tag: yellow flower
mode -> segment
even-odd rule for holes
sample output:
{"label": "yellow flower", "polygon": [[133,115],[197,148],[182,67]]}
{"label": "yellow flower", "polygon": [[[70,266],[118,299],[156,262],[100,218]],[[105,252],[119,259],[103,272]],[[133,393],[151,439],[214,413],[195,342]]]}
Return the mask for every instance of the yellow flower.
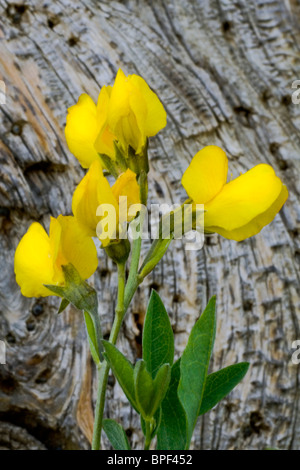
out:
{"label": "yellow flower", "polygon": [[55,295],[45,287],[44,284],[55,285],[64,285],[64,277],[62,269],[62,265],[72,264],[79,273],[82,279],[87,279],[93,274],[97,267],[98,262],[96,248],[92,239],[84,233],[73,216],[60,216],[56,219],[51,216],[49,236],[40,223],[35,222],[31,225],[26,233],[19,242],[15,254],[14,265],[16,280],[21,289],[22,294],[27,297],[35,297]]}
{"label": "yellow flower", "polygon": [[258,233],[261,229],[272,221],[288,198],[288,191],[286,187],[276,175],[272,167],[266,164],[260,164],[256,166],[232,181],[226,184],[228,164],[225,152],[217,146],[207,146],[196,154],[182,178],[182,183],[190,198],[197,204],[204,204],[204,227],[206,232],[216,232],[226,238],[241,241]]}
{"label": "yellow flower", "polygon": [[116,159],[114,141],[119,142],[127,155],[129,144],[138,155],[146,145],[147,137],[153,136],[166,125],[166,113],[161,103],[156,95],[142,78],[136,75],[125,76],[123,72],[119,69],[113,86],[103,86],[98,97],[97,106],[88,94],[81,94],[77,104],[69,108],[66,121],[65,134],[68,147],[84,168],[89,168],[92,162],[98,158],[98,153],[106,155],[112,159]]}
{"label": "yellow flower", "polygon": [[137,154],[141,153],[148,137],[156,135],[166,124],[166,113],[156,94],[151,90],[143,78],[134,74],[126,77],[122,70],[119,69],[113,86],[109,92],[109,100],[107,100],[107,119],[106,124],[100,132],[95,145],[97,150],[101,151],[103,138],[108,129],[111,134],[116,136],[126,152],[129,145],[134,149]]}
{"label": "yellow flower", "polygon": [[[86,174],[77,187],[73,195],[72,206],[72,210],[75,217],[90,236],[95,236],[99,230],[107,232],[107,238],[101,238],[103,246],[107,246],[112,239],[118,238],[119,222],[130,222],[128,211],[132,205],[139,203],[139,187],[137,182],[135,173],[128,169],[118,177],[114,185],[110,187],[108,180],[104,177],[101,165],[99,160],[95,160]],[[124,207],[119,205],[119,196],[126,196],[127,200]],[[109,225],[110,233],[105,230],[105,225]],[[103,208],[103,213],[99,213],[99,206]]]}

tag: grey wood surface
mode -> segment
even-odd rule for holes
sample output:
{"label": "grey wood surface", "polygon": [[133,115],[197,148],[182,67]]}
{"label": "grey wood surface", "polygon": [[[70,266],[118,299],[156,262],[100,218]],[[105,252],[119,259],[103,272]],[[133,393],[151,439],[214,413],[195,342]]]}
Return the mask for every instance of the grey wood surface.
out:
{"label": "grey wood surface", "polygon": [[[217,294],[218,329],[211,366],[212,371],[242,360],[250,361],[252,367],[243,382],[218,406],[198,421],[193,444],[194,449],[262,449],[269,446],[296,450],[300,444],[299,383],[299,366],[292,364],[292,341],[299,339],[300,187],[300,106],[291,102],[293,81],[300,78],[300,5],[298,0],[130,0],[121,2],[88,0],[0,1],[0,79],[6,83],[6,104],[0,105],[0,176],[0,337],[7,345],[6,365],[0,365],[0,448],[89,449],[92,428],[96,381],[81,314],[72,307],[58,317],[56,298],[23,299],[15,282],[13,270],[14,251],[20,238],[34,219],[49,226],[49,215],[70,214],[72,193],[84,173],[67,148],[64,137],[66,109],[76,102],[81,92],[87,92],[96,101],[101,85],[111,84],[119,67],[127,74],[136,73],[144,77],[163,102],[168,115],[168,126],[150,143],[150,201],[174,203],[186,199],[180,180],[193,155],[206,144],[217,144],[227,152],[233,177],[261,162],[270,163],[289,188],[289,200],[271,225],[254,238],[238,243],[214,235],[206,240],[202,251],[187,251],[181,241],[177,241],[135,297],[126,319],[118,346],[134,361],[141,353],[141,331],[150,288],[156,288],[165,301],[175,332],[177,356],[183,350],[190,330],[211,295]],[[113,318],[117,279],[115,267],[99,252],[100,266],[92,281],[99,291],[99,308],[105,335],[109,333]],[[116,418],[124,427],[134,448],[141,448],[142,442],[138,417],[129,406],[120,388],[110,377],[105,416]],[[104,438],[103,447],[110,448]]]}

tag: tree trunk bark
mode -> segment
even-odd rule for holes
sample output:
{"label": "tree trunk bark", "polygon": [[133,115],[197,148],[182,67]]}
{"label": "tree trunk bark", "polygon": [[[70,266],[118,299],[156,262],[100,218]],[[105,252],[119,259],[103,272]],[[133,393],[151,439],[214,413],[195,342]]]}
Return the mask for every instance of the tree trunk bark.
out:
{"label": "tree trunk bark", "polygon": [[[6,104],[1,104],[0,259],[0,339],[6,343],[6,365],[0,365],[0,448],[17,449],[89,449],[91,439],[96,387],[95,372],[88,348],[82,314],[71,307],[57,316],[57,299],[51,297],[40,300],[22,298],[14,277],[13,260],[16,245],[34,219],[49,226],[49,215],[70,214],[72,193],[84,173],[67,148],[64,136],[66,111],[84,91],[96,101],[101,85],[112,84],[119,66],[126,74],[136,73],[144,77],[163,102],[168,116],[168,126],[150,143],[150,203],[183,202],[186,196],[179,180],[194,154],[205,145],[216,144],[226,151],[233,178],[260,162],[270,163],[289,189],[289,200],[275,220],[258,235],[241,243],[226,240],[216,235],[206,238],[203,250],[187,252],[181,240],[176,241],[135,297],[126,318],[118,345],[133,361],[141,355],[141,330],[151,287],[157,289],[166,304],[174,328],[177,356],[183,351],[191,328],[212,294],[217,294],[218,327],[211,371],[244,360],[251,362],[250,370],[240,385],[216,407],[198,421],[193,442],[194,449],[261,449],[272,446],[282,449],[298,449],[300,444],[299,383],[299,366],[292,363],[292,342],[299,339],[300,187],[300,105],[292,102],[292,83],[300,77],[300,9],[298,0],[153,0],[98,1],[94,0],[16,1],[0,0],[0,78],[6,85]],[[142,442],[138,417],[130,407],[119,385],[110,376],[105,414],[118,420],[126,430],[133,448],[141,448]],[[108,335],[112,324],[117,285],[116,268],[100,253],[100,266],[92,281],[99,292],[99,304],[104,334]],[[104,449],[110,444],[103,438]]]}

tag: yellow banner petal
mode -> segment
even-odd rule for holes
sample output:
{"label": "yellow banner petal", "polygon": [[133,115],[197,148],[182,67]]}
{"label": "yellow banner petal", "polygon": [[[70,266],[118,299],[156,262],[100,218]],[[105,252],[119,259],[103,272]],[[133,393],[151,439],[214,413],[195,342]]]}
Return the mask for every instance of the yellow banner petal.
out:
{"label": "yellow banner petal", "polygon": [[206,146],[194,156],[189,166],[182,177],[182,184],[190,198],[196,203],[200,204],[204,204],[213,199],[222,189],[226,182],[228,169],[228,161],[225,152],[220,148],[216,146]]}
{"label": "yellow banner petal", "polygon": [[100,161],[99,158],[92,163],[90,168],[75,190],[72,201],[72,210],[74,215],[78,221],[85,229],[90,236],[96,236],[96,228],[101,218],[95,214],[99,205],[104,204],[112,204],[117,211],[118,207],[116,199],[109,184],[108,180],[104,177]]}
{"label": "yellow banner petal", "polygon": [[98,158],[97,150],[94,147],[94,143],[100,130],[99,120],[97,116],[97,109],[95,104],[91,98],[86,94],[82,94],[79,98],[77,104],[69,108],[66,122],[65,135],[68,146],[71,152],[79,161],[84,168],[88,168],[94,160]]}
{"label": "yellow banner petal", "polygon": [[42,226],[35,221],[30,227],[19,243],[15,253],[14,264],[14,268],[17,282],[21,289],[22,294],[27,297],[36,297],[54,295],[42,284],[51,284],[53,281],[54,270],[53,265],[53,260],[51,255],[50,240],[48,235]]}

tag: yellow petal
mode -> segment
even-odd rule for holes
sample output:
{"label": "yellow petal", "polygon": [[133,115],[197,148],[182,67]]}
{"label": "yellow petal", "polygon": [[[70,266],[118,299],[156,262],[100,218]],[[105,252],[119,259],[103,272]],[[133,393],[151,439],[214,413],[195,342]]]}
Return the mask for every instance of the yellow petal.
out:
{"label": "yellow petal", "polygon": [[[139,90],[142,96],[145,103],[147,112],[145,118],[143,117],[144,134],[148,137],[156,135],[160,130],[166,126],[167,120],[166,112],[163,106],[158,97],[150,88],[146,82],[143,78],[135,74],[131,76],[132,84]],[[131,105],[134,110],[136,105],[136,104],[131,100]],[[134,111],[136,115],[137,115],[137,111]]]}
{"label": "yellow petal", "polygon": [[99,94],[97,105],[97,116],[99,127],[99,132],[95,141],[94,146],[97,152],[107,155],[114,159],[115,157],[114,142],[117,138],[110,129],[107,122],[109,105],[112,87],[108,86],[103,86]]}
{"label": "yellow petal", "polygon": [[42,284],[53,284],[53,278],[54,272],[49,237],[43,227],[38,223],[34,222],[30,227],[19,243],[15,253],[14,264],[14,268],[17,282],[21,289],[22,294],[27,297],[36,297],[54,295]]}
{"label": "yellow petal", "polygon": [[90,168],[77,187],[74,192],[72,200],[72,211],[77,220],[85,227],[90,236],[95,236],[95,231],[97,223],[96,210],[99,204],[98,199],[98,188],[107,183],[107,180],[104,178],[102,169],[99,158],[91,164]]}
{"label": "yellow petal", "polygon": [[266,164],[260,164],[250,170],[224,186],[221,192],[211,201],[205,205],[205,211],[204,220],[205,230],[219,233],[224,237],[233,239],[239,241],[256,234],[266,225],[271,222],[286,200],[288,196],[287,190],[275,173],[272,167]]}
{"label": "yellow petal", "polygon": [[92,99],[86,94],[82,94],[79,98],[78,103],[68,109],[67,121],[65,129],[65,135],[68,146],[71,152],[80,162],[84,168],[88,168],[95,159],[99,158],[96,150],[94,147],[94,143],[100,130],[100,125],[96,106]]}
{"label": "yellow petal", "polygon": [[[126,172],[122,173],[118,178],[112,188],[113,193],[119,204],[119,197],[123,196],[127,196],[127,203],[126,205],[127,209],[127,213],[132,204],[136,204],[140,203],[140,199],[139,186],[136,179],[136,174],[131,170],[127,168]],[[129,221],[127,214],[119,214],[121,220],[127,220],[128,222],[135,217],[131,217]],[[122,211],[123,207],[119,206],[119,211]]]}
{"label": "yellow petal", "polygon": [[109,104],[112,88],[111,86],[103,86],[100,91],[97,102],[97,117],[98,123],[100,128],[102,128],[107,121],[109,106]]}
{"label": "yellow petal", "polygon": [[111,188],[107,180],[103,175],[103,173],[99,158],[92,163],[90,168],[75,190],[72,201],[72,210],[74,215],[80,224],[85,227],[87,233],[91,236],[96,236],[96,227],[100,220],[100,217],[95,215],[99,204],[112,204],[116,210],[118,209],[116,200],[114,196]]}
{"label": "yellow petal", "polygon": [[216,196],[222,189],[226,182],[228,169],[228,161],[225,152],[220,148],[216,146],[206,146],[194,156],[189,166],[182,177],[182,184],[190,198],[196,203],[201,204],[205,204]]}
{"label": "yellow petal", "polygon": [[139,128],[137,122],[136,117],[131,110],[127,116],[120,118],[117,124],[114,129],[119,141],[122,145],[125,150],[127,149],[129,145],[138,153],[139,153],[146,143],[146,138]]}
{"label": "yellow petal", "polygon": [[211,231],[218,233],[225,238],[232,239],[236,241],[241,241],[245,239],[255,235],[260,232],[263,227],[269,224],[280,210],[286,201],[288,197],[288,190],[284,184],[280,193],[278,197],[271,207],[261,214],[256,217],[245,225],[239,228],[229,231],[224,229],[220,227],[210,227]]}
{"label": "yellow petal", "polygon": [[54,271],[53,280],[52,284],[64,285],[64,275],[61,266],[63,265],[67,265],[68,261],[65,257],[61,249],[61,238],[62,228],[59,220],[53,217],[50,217],[50,223],[49,234],[51,251],[51,255],[53,266]]}
{"label": "yellow petal", "polygon": [[57,220],[61,227],[61,232],[59,252],[56,262],[60,261],[62,265],[70,263],[76,268],[82,279],[87,279],[94,273],[97,268],[98,262],[96,247],[91,237],[87,236],[79,224],[73,216],[64,216],[60,215]]}
{"label": "yellow petal", "polygon": [[99,222],[97,225],[96,232],[98,237],[102,244],[102,247],[106,247],[112,240],[116,240],[118,237],[118,213],[114,205],[104,203],[99,206],[97,211],[97,215],[99,215]]}
{"label": "yellow petal", "polygon": [[114,84],[111,90],[108,118],[111,129],[114,129],[118,123],[120,118],[128,115],[130,111],[129,100],[129,95],[130,89],[128,85],[128,79],[125,75],[121,69],[119,69],[116,76]]}
{"label": "yellow petal", "polygon": [[[111,92],[108,117],[108,125],[111,131],[117,136],[117,140],[120,141],[124,148],[127,149],[128,145],[135,149],[139,146],[142,139],[141,131],[138,126],[136,117],[131,107],[130,100],[139,100],[141,108],[144,105],[143,100],[138,90],[133,87],[130,81],[130,77],[126,77],[121,69],[119,69],[113,86]],[[138,93],[138,97],[134,96]]]}
{"label": "yellow petal", "polygon": [[96,139],[94,146],[97,152],[98,153],[103,154],[108,156],[112,159],[115,159],[115,155],[114,142],[117,138],[110,130],[110,128],[106,124],[101,130]]}

